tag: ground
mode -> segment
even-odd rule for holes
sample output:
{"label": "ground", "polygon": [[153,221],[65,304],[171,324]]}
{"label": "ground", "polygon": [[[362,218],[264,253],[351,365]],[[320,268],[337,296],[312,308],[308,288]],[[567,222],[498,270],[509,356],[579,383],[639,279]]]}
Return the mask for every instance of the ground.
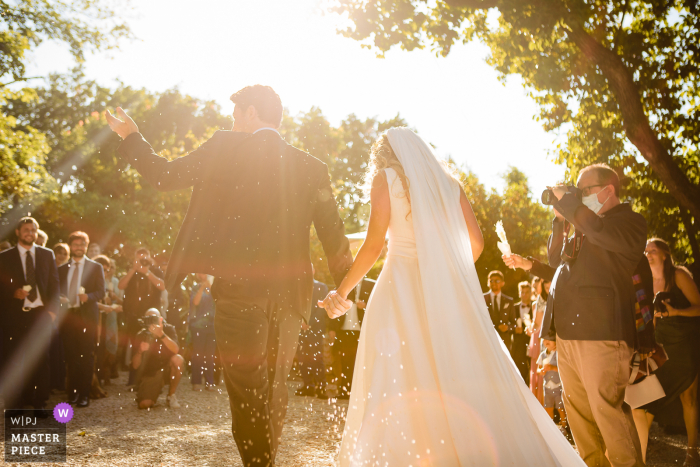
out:
{"label": "ground", "polygon": [[[185,380],[176,393],[183,407],[176,410],[165,407],[165,396],[161,396],[158,407],[147,411],[136,409],[134,394],[126,389],[126,374],[106,387],[108,398],[91,401],[89,408],[76,410],[75,417],[68,425],[68,465],[111,467],[120,466],[242,466],[230,430],[230,413],[227,394],[223,387],[218,391],[193,392]],[[290,405],[277,465],[281,467],[310,467],[333,466],[342,431],[342,420],[347,407],[347,401],[324,401],[314,398],[295,397],[293,393],[300,383],[295,381],[289,381]],[[680,435],[666,436],[656,425],[652,431],[648,465],[661,467],[682,465],[685,455],[686,438]],[[63,399],[57,395],[50,400],[50,408]]]}

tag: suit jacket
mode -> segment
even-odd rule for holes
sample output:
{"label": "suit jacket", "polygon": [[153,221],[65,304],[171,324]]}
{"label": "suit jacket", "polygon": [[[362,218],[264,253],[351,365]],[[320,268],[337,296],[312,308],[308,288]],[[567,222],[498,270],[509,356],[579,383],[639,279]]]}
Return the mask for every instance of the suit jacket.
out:
{"label": "suit jacket", "polygon": [[[348,299],[355,301],[361,300],[368,304],[368,302],[376,282],[374,279],[363,278],[360,289],[360,296],[355,298],[355,293],[356,289],[353,289],[348,295]],[[346,314],[344,314],[339,317],[330,321],[329,330],[332,330],[336,332],[341,331],[346,318]],[[365,313],[365,309],[357,309],[360,326],[362,325]]]}
{"label": "suit jacket", "polygon": [[[81,311],[88,312],[82,316],[91,316],[95,319],[99,319],[99,313],[98,302],[105,297],[106,291],[103,268],[101,264],[84,257],[85,262],[81,279],[80,286],[84,287],[88,300],[80,305]],[[68,296],[68,273],[72,265],[72,260],[58,268],[60,284],[61,295]]]}
{"label": "suit jacket", "polygon": [[[500,308],[500,312],[496,314],[491,298],[490,292],[486,292],[484,296],[489,312],[492,321],[501,338],[505,341],[508,348],[510,348],[512,344],[512,337],[514,329],[516,325],[516,316],[513,298],[506,295],[501,292]],[[500,331],[497,326],[501,324],[506,324],[510,328],[504,332]]]}
{"label": "suit jacket", "polygon": [[[31,324],[24,318],[28,315],[22,311],[24,300],[14,298],[15,290],[27,284],[25,277],[18,245],[0,253],[0,316],[3,323],[14,323],[14,325],[27,326]],[[59,295],[59,285],[57,269],[54,254],[52,250],[36,245],[35,254],[35,269],[36,285],[44,305],[44,311],[58,312],[60,302]]]}
{"label": "suit jacket", "polygon": [[623,341],[634,347],[636,338],[635,313],[636,299],[632,276],[643,257],[647,234],[646,222],[642,216],[632,210],[629,204],[623,203],[606,212],[602,217],[595,214],[572,194],[565,194],[554,207],[579,231],[585,235],[577,260],[570,262],[562,261],[561,254],[563,239],[563,221],[554,220],[548,247],[549,264],[557,269],[551,288],[543,320],[542,335],[553,334],[567,340]]}
{"label": "suit jacket", "polygon": [[117,150],[153,187],[165,191],[194,187],[188,210],[175,242],[165,279],[167,289],[172,289],[189,273],[206,273],[215,276],[214,293],[217,300],[222,289],[216,285],[220,281],[244,296],[270,298],[283,309],[299,312],[308,321],[313,282],[310,257],[310,231],[313,223],[328,260],[330,271],[338,285],[353,262],[349,246],[331,187],[330,175],[326,164],[288,144],[274,131],[264,130],[254,134],[219,130],[210,139],[188,155],[171,161],[157,155],[143,137],[137,133],[129,135]]}

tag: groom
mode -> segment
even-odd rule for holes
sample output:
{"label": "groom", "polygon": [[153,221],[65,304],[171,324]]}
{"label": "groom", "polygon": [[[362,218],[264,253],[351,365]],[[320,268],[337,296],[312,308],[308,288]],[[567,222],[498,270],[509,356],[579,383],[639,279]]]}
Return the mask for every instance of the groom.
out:
{"label": "groom", "polygon": [[317,159],[287,144],[278,133],[283,110],[279,96],[268,86],[257,85],[244,88],[232,95],[234,124],[232,131],[219,131],[189,155],[170,161],[157,155],[139,132],[135,122],[120,108],[116,109],[122,121],[107,113],[109,126],[124,139],[118,151],[152,186],[164,191],[194,187],[189,207],[175,243],[165,279],[167,289],[173,289],[189,272],[215,275],[212,293],[216,301],[215,331],[232,413],[232,433],[245,466],[273,466],[287,408],[287,379],[296,350],[302,319],[309,320],[313,280],[310,257],[310,227],[314,224],[335,280],[339,284],[352,263],[352,257],[333,195],[327,166]]}

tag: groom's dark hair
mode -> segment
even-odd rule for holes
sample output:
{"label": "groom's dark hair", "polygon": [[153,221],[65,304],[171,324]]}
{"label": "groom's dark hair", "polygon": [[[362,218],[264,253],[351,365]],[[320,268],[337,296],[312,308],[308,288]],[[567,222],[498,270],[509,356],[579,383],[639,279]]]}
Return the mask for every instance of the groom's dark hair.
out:
{"label": "groom's dark hair", "polygon": [[283,109],[280,97],[270,86],[256,85],[248,86],[234,93],[230,98],[233,103],[241,106],[246,109],[250,106],[255,107],[261,120],[268,123],[273,124],[276,128],[280,126],[282,118]]}

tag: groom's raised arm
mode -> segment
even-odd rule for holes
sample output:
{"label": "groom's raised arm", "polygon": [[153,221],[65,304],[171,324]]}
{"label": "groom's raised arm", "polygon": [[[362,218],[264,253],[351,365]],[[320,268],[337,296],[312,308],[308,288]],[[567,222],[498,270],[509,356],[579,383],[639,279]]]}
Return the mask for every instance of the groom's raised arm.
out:
{"label": "groom's raised arm", "polygon": [[328,260],[330,272],[334,279],[336,286],[339,286],[353,262],[348,239],[345,235],[344,225],[338,211],[337,204],[332,192],[330,175],[327,166],[324,165],[325,172],[321,177],[318,189],[318,197],[314,214],[313,221],[318,236]]}
{"label": "groom's raised arm", "polygon": [[151,146],[140,133],[132,133],[127,136],[118,148],[118,153],[138,171],[142,177],[159,190],[166,191],[181,189],[192,186],[206,173],[205,169],[209,160],[219,148],[220,132],[217,132],[207,141],[194,151],[185,156],[180,157],[171,161],[156,154]]}

